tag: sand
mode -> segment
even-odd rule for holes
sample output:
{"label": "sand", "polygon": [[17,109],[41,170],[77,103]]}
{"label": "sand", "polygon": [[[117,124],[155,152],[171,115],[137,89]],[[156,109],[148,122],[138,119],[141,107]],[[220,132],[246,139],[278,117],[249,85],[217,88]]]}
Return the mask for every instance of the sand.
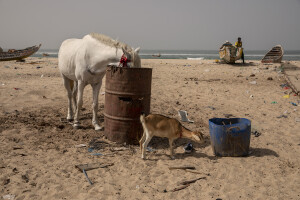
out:
{"label": "sand", "polygon": [[[218,64],[211,60],[142,60],[142,66],[153,68],[151,112],[178,118],[178,109],[187,110],[189,118],[195,123],[182,123],[192,130],[202,131],[206,139],[204,144],[193,143],[196,151],[191,154],[184,154],[183,146],[189,141],[180,138],[176,142],[176,160],[171,160],[169,156],[168,143],[166,139],[154,138],[149,146],[157,151],[147,153],[148,159],[142,161],[138,146],[120,145],[112,143],[105,139],[103,131],[95,132],[91,123],[91,110],[92,94],[90,86],[85,89],[82,121],[83,129],[75,130],[65,120],[67,112],[67,98],[57,66],[57,58],[27,58],[26,63],[0,62],[0,197],[20,199],[218,199],[300,199],[300,156],[300,123],[294,120],[300,116],[300,106],[293,106],[290,102],[298,103],[299,97],[291,95],[288,99],[282,97],[292,91],[279,86],[285,83],[282,73],[278,73],[281,64],[262,65],[259,61],[249,62],[245,65],[239,64],[234,65]],[[262,133],[259,137],[251,136],[250,153],[249,157],[215,157],[210,144],[209,137],[208,119],[215,117],[223,117],[227,114],[250,119],[252,123],[252,129]],[[75,164],[96,163],[114,163],[113,166],[86,171],[93,185],[89,184],[82,172],[75,168]],[[172,192],[171,190],[177,187],[178,182],[199,177],[204,177],[183,190]],[[180,170],[169,170],[169,166],[180,166],[190,165],[203,174],[196,174]],[[99,119],[103,126],[104,95],[99,96]],[[95,151],[104,155],[94,155],[87,150],[93,140],[101,150]],[[300,66],[300,61],[291,61],[293,65]],[[86,144],[86,147],[74,147],[80,144]],[[105,92],[105,84],[100,90]]]}

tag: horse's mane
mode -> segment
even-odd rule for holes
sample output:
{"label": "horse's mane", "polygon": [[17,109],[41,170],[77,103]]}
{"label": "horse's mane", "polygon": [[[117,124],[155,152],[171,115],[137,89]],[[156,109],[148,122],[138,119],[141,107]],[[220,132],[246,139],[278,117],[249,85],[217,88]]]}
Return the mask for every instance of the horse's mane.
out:
{"label": "horse's mane", "polygon": [[133,49],[130,46],[124,43],[113,39],[108,36],[102,34],[96,33],[90,33],[89,35],[100,42],[106,45],[117,48],[123,48],[128,51],[130,51]]}

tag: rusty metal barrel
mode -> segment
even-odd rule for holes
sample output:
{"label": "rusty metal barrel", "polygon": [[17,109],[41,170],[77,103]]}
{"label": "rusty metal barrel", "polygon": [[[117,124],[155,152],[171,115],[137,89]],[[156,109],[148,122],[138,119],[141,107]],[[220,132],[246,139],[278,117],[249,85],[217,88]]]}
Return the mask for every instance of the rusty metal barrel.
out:
{"label": "rusty metal barrel", "polygon": [[114,67],[112,66],[107,68],[106,74],[105,93],[104,120],[104,124],[105,128],[104,133],[106,137],[110,140],[118,143],[137,144],[143,133],[143,129],[140,120],[141,113],[149,114],[150,112],[151,89],[152,73],[152,69],[148,68],[134,68]]}

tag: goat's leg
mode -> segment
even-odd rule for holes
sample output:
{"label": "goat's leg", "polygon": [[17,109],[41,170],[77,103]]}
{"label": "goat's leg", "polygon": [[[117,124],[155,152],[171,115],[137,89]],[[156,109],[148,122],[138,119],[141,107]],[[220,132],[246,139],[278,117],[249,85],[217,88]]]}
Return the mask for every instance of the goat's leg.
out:
{"label": "goat's leg", "polygon": [[143,133],[142,137],[139,142],[140,144],[140,149],[142,153],[142,146],[146,138],[146,133],[144,130]]}
{"label": "goat's leg", "polygon": [[[100,82],[96,84],[92,84],[93,94],[93,116],[92,123],[95,128],[95,130],[101,130],[102,128],[99,124],[98,117],[97,119],[98,103],[98,99],[99,93],[102,83],[103,82]],[[101,78],[100,80],[102,80]]]}
{"label": "goat's leg", "polygon": [[73,115],[72,98],[72,87],[73,81],[69,79],[63,75],[62,74],[63,80],[63,82],[65,87],[67,91],[68,101],[68,108],[67,119],[69,122],[73,120]]}
{"label": "goat's leg", "polygon": [[176,158],[174,156],[173,143],[174,140],[173,139],[169,139],[170,153],[171,160],[172,159]]}
{"label": "goat's leg", "polygon": [[74,123],[73,127],[75,128],[79,128],[80,126],[79,119],[80,111],[82,107],[83,103],[83,94],[84,88],[86,85],[84,82],[80,81],[78,81],[78,91],[77,102],[77,106],[75,115],[74,119]]}
{"label": "goat's leg", "polygon": [[143,144],[142,158],[145,159],[146,157],[145,156],[145,152],[148,145],[152,138],[149,134],[148,130],[146,130],[146,138],[144,143]]}

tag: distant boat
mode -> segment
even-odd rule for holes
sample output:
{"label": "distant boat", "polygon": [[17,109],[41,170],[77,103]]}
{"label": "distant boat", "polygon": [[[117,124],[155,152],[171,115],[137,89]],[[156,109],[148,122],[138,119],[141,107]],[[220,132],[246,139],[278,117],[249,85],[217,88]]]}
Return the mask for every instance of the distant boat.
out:
{"label": "distant boat", "polygon": [[271,49],[263,58],[261,61],[263,63],[281,63],[284,52],[284,51],[281,45],[277,45]]}
{"label": "distant boat", "polygon": [[36,52],[38,51],[41,46],[41,44],[30,47],[26,48],[27,49],[17,50],[11,49],[6,52],[0,52],[0,61],[20,60],[24,60],[23,59],[32,55]]}
{"label": "distant boat", "polygon": [[224,61],[229,64],[234,64],[237,59],[238,61],[241,57],[243,52],[243,48],[239,47],[237,47],[233,46],[230,42],[226,42],[220,47],[219,52],[220,59]]}
{"label": "distant boat", "polygon": [[157,54],[153,54],[152,57],[161,57],[161,54],[159,53]]}

